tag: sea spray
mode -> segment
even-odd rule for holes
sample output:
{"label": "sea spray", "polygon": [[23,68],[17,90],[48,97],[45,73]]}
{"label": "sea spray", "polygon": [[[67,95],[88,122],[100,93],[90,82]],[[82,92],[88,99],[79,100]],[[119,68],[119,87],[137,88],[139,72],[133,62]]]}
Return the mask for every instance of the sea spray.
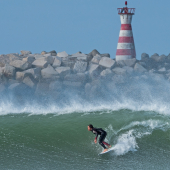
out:
{"label": "sea spray", "polygon": [[148,119],[150,120],[140,121],[135,121],[123,127],[117,131],[113,129],[112,125],[109,125],[108,128],[105,129],[109,131],[110,141],[110,142],[114,143],[113,148],[112,150],[114,151],[113,155],[123,155],[130,151],[132,152],[137,151],[140,146],[138,146],[137,139],[139,139],[149,135],[151,135],[154,130],[159,130],[166,131],[170,129],[170,121],[156,120]]}

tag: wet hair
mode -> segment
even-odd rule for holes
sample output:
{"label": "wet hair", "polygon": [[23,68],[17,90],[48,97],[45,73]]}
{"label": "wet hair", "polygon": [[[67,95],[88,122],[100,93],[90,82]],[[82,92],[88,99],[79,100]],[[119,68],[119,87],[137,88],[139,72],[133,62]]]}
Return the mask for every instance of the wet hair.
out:
{"label": "wet hair", "polygon": [[91,128],[93,128],[93,125],[91,124],[87,125]]}

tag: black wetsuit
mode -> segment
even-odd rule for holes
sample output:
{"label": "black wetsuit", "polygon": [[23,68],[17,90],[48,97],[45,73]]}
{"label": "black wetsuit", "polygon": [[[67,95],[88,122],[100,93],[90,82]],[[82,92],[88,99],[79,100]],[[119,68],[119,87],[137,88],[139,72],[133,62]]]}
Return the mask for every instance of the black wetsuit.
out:
{"label": "black wetsuit", "polygon": [[105,149],[106,149],[106,146],[105,145],[109,146],[109,144],[105,142],[104,141],[105,138],[107,134],[108,133],[101,128],[94,128],[91,130],[93,134],[94,133],[96,135],[95,139],[97,140],[98,135],[100,135],[99,142],[100,145]]}

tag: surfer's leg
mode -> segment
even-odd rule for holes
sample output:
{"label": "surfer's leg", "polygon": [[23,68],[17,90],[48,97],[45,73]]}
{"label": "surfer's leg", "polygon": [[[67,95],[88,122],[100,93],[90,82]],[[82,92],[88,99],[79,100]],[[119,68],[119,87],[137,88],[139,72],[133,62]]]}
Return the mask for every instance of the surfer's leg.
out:
{"label": "surfer's leg", "polygon": [[101,136],[101,140],[103,144],[110,148],[112,146],[103,140],[106,138],[107,133],[102,135]]}
{"label": "surfer's leg", "polygon": [[105,149],[107,149],[103,142],[106,136],[105,134],[102,134],[99,139],[99,144]]}
{"label": "surfer's leg", "polygon": [[103,141],[103,144],[109,147],[111,147],[111,145],[106,142]]}

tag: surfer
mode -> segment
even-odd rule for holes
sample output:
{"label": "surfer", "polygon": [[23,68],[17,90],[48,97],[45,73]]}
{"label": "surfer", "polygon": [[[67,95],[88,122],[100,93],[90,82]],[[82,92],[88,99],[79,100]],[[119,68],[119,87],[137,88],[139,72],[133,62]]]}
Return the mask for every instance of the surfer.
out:
{"label": "surfer", "polygon": [[99,143],[104,149],[103,153],[104,152],[106,152],[108,150],[105,145],[107,145],[108,149],[109,147],[110,149],[111,145],[105,142],[104,141],[105,138],[107,134],[108,133],[101,128],[94,128],[92,124],[89,124],[88,127],[88,131],[90,131],[96,135],[94,142],[97,143],[97,139],[98,135],[100,135],[99,142]]}

